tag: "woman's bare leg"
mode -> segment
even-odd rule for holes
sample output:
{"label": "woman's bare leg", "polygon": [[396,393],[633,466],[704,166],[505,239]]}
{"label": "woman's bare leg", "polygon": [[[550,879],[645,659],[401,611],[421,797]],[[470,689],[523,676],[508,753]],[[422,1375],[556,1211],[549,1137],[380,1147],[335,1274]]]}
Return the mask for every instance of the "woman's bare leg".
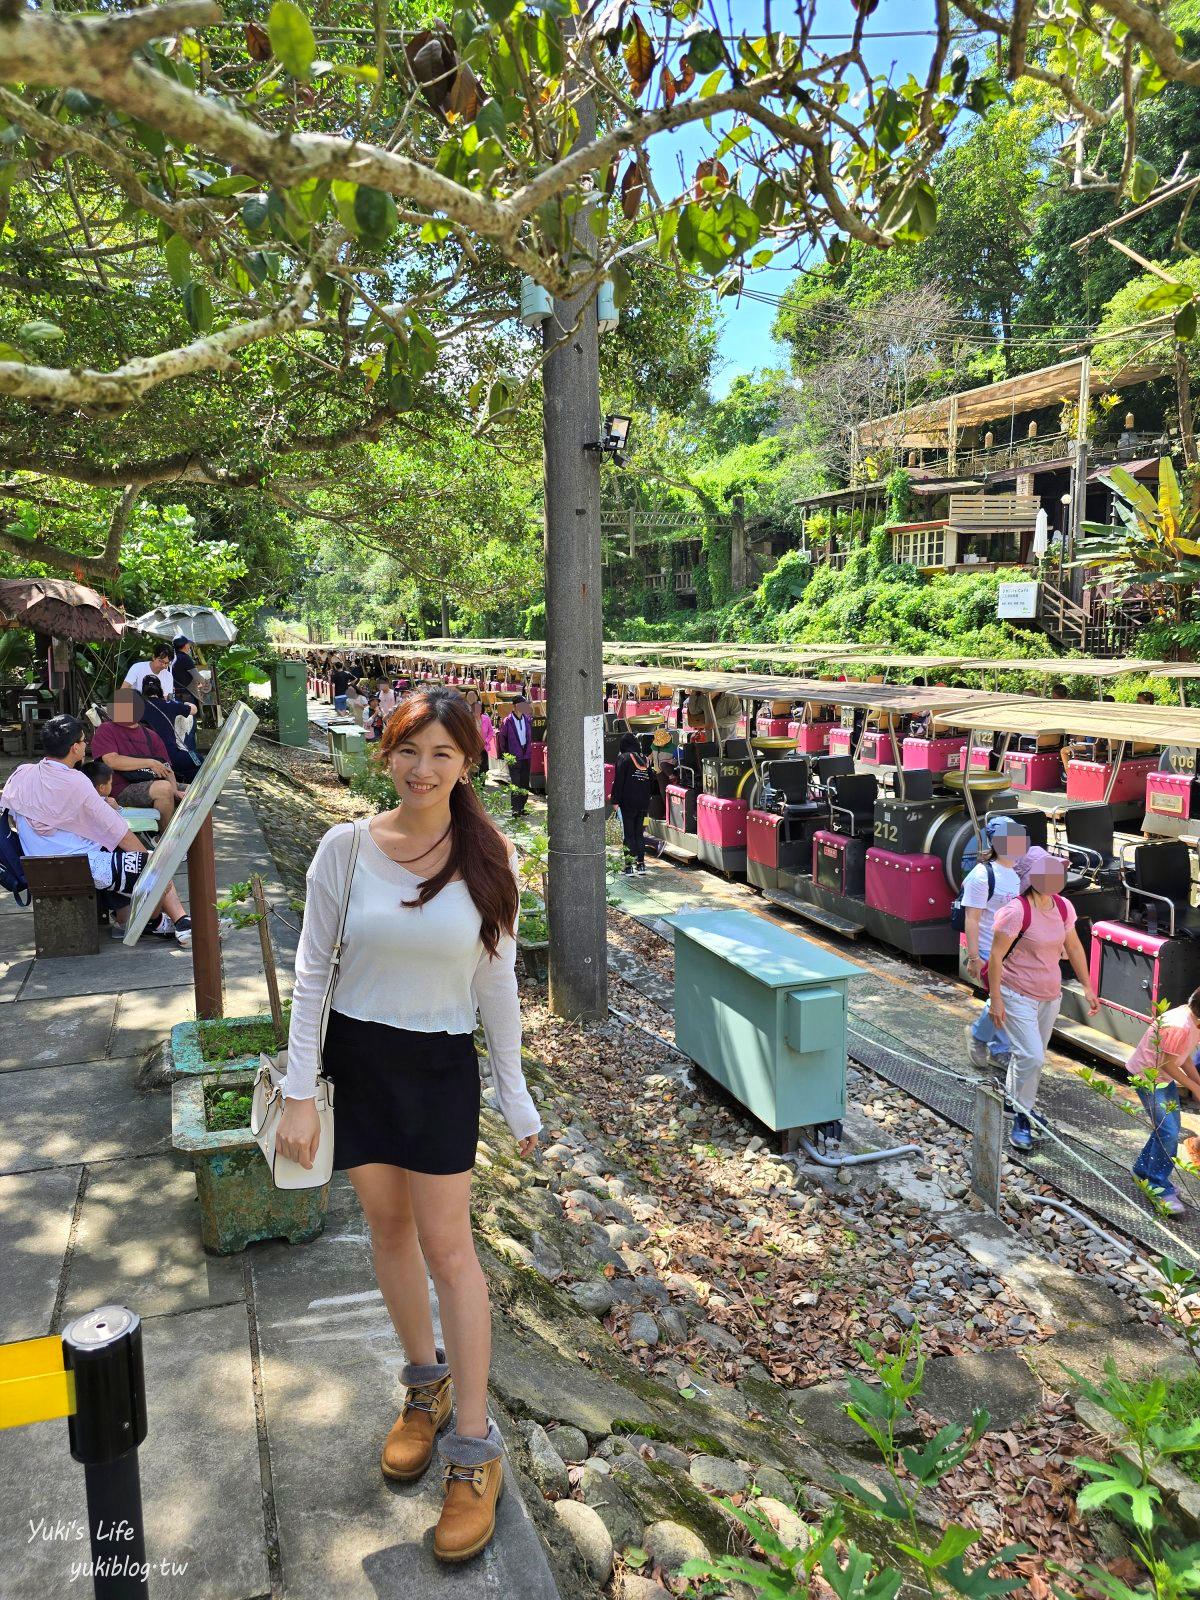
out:
{"label": "woman's bare leg", "polygon": [[349,1169],[348,1174],[370,1227],[375,1271],[380,1289],[409,1364],[426,1365],[437,1362],[426,1266],[418,1239],[410,1193],[409,1174],[401,1168],[374,1162]]}
{"label": "woman's bare leg", "polygon": [[461,1436],[486,1438],[488,1434],[487,1385],[491,1349],[489,1300],[486,1283],[475,1249],[469,1209],[471,1172],[451,1175],[407,1174],[417,1235],[437,1291],[446,1353],[453,1377],[456,1400],[456,1432]]}

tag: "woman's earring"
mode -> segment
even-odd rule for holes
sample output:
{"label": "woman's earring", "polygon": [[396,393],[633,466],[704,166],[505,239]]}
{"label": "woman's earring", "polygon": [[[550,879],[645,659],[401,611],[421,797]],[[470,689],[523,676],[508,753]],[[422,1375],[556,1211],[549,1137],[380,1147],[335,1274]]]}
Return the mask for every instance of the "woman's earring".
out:
{"label": "woman's earring", "polygon": [[469,772],[464,770],[460,777],[460,783],[467,784],[470,782],[470,776]]}

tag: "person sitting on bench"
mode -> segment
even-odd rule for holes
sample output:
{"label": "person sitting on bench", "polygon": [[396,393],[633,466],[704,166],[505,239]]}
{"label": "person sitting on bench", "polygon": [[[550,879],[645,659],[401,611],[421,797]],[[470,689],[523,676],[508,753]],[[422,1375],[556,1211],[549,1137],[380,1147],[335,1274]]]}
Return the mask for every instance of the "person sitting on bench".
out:
{"label": "person sitting on bench", "polygon": [[142,689],[143,705],[140,724],[157,734],[166,751],[168,760],[178,783],[185,786],[193,781],[200,764],[199,756],[194,754],[187,741],[194,725],[195,707],[179,699],[167,700],[163,698],[160,685],[154,676],[147,676]]}
{"label": "person sitting on bench", "polygon": [[[12,811],[24,856],[33,857],[86,855],[101,906],[112,915],[114,939],[123,937],[132,891],[145,865],[148,854],[120,811],[112,808],[78,767],[86,754],[83,722],[72,715],[57,715],[42,726],[43,761],[18,765],[0,792],[0,808]],[[169,885],[158,908],[157,922],[147,931],[188,947],[191,943],[191,922],[174,887]]]}
{"label": "person sitting on bench", "polygon": [[113,792],[120,804],[133,807],[152,807],[158,812],[160,833],[165,829],[182,794],[163,742],[155,732],[140,722],[145,702],[140,694],[123,684],[115,692],[113,703],[105,708],[110,720],[101,724],[92,737],[91,755],[104,759],[114,774]]}

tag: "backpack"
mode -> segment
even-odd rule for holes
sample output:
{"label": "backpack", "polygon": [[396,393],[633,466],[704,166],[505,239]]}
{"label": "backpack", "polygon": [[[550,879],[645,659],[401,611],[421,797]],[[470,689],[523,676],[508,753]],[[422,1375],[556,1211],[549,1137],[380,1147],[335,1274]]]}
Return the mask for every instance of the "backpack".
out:
{"label": "backpack", "polygon": [[10,822],[10,812],[6,809],[0,812],[0,889],[12,893],[19,906],[25,907],[30,905],[31,895],[22,864],[22,854],[18,837]]}
{"label": "backpack", "polygon": [[[1027,894],[1021,894],[1019,898],[1022,922],[1021,927],[1005,954],[1008,959],[1032,923],[1032,906]],[[1055,893],[1052,897],[1066,931],[1069,925],[1069,918],[1065,900]],[[984,962],[979,980],[986,989],[988,983],[988,963]]]}
{"label": "backpack", "polygon": [[[965,932],[966,922],[966,908],[962,899],[963,890],[959,894],[952,904],[950,911],[950,925],[952,930],[957,933]],[[988,862],[984,864],[987,875],[989,902],[995,892],[995,875],[992,863]],[[965,877],[963,887],[965,890]]]}

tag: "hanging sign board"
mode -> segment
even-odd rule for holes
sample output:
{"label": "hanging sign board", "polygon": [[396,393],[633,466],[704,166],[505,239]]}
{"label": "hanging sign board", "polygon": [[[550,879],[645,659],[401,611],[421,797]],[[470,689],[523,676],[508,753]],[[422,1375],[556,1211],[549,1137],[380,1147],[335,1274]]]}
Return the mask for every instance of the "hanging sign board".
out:
{"label": "hanging sign board", "polygon": [[1039,614],[1040,602],[1040,585],[1036,582],[1001,582],[998,587],[997,617],[1001,619],[1016,620],[1035,620]]}
{"label": "hanging sign board", "polygon": [[604,781],[604,715],[589,715],[584,717],[584,812],[603,809],[605,804]]}
{"label": "hanging sign board", "polygon": [[132,893],[129,916],[123,943],[129,946],[136,943],[212,809],[260,719],[240,701],[227,718],[205,759],[153,851]]}

